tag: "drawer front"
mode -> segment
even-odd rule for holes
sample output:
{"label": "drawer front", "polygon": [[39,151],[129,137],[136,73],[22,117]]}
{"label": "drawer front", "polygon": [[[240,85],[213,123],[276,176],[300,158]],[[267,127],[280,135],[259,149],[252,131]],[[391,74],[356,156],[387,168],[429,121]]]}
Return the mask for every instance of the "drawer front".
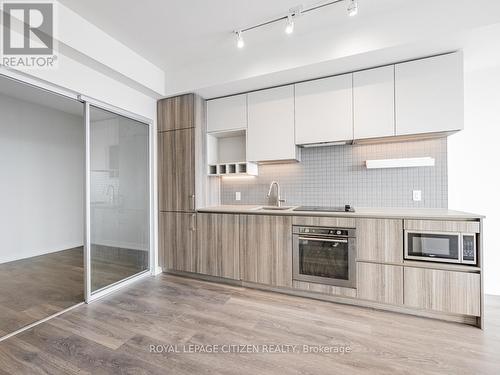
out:
{"label": "drawer front", "polygon": [[299,216],[295,216],[293,219],[293,225],[310,226],[329,227],[352,228],[356,227],[355,219],[338,217],[340,218],[332,217],[321,217]]}
{"label": "drawer front", "polygon": [[352,288],[348,288],[329,285],[315,283],[311,283],[307,282],[294,280],[293,283],[293,288],[306,291],[319,293],[338,296],[356,298],[357,293],[356,289]]}
{"label": "drawer front", "polygon": [[396,305],[403,305],[403,266],[398,266],[369,263],[357,262],[357,272],[358,298],[367,300]]}
{"label": "drawer front", "polygon": [[480,233],[480,226],[479,222],[469,221],[449,221],[427,220],[404,220],[404,229],[407,230],[423,231],[444,232],[452,232],[475,233]]}
{"label": "drawer front", "polygon": [[361,261],[368,261],[392,263],[402,263],[403,259],[404,247],[403,220],[374,219],[356,219],[357,259]]}
{"label": "drawer front", "polygon": [[409,267],[404,267],[404,305],[417,308],[444,312],[449,313],[477,316],[481,316],[480,305],[480,275],[476,273],[459,272],[429,269]]}

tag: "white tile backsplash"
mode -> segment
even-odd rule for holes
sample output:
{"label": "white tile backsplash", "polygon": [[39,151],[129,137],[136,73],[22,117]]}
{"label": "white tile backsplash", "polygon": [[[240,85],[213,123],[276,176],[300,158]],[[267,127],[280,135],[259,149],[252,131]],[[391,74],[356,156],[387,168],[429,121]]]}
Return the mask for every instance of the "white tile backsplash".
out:
{"label": "white tile backsplash", "polygon": [[[348,204],[360,207],[400,207],[447,208],[447,138],[436,139],[406,142],[353,145],[307,148],[302,150],[302,159],[301,163],[264,165],[259,166],[259,176],[252,179],[222,179],[221,200],[223,204],[267,204],[266,196],[271,180],[277,180],[280,184],[283,197],[288,205],[310,205],[333,206]],[[367,170],[364,162],[369,159],[382,159],[420,157],[429,156],[436,159],[436,165],[432,167],[381,169]],[[422,190],[422,201],[413,201],[413,190]],[[241,201],[235,201],[235,192],[241,192]]]}

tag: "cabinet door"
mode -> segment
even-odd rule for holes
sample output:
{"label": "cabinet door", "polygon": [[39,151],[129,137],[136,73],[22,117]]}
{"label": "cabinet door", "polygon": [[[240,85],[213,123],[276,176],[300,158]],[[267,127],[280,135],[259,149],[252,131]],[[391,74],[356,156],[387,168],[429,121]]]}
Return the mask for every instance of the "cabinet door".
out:
{"label": "cabinet door", "polygon": [[395,135],[394,94],[394,65],[356,72],[353,75],[354,120],[354,139],[360,139],[386,137]]}
{"label": "cabinet door", "polygon": [[195,178],[194,173],[195,169],[194,140],[194,128],[159,133],[158,137],[158,148],[159,156],[158,160],[159,180],[159,205],[160,211],[176,211],[187,212],[195,210]]}
{"label": "cabinet door", "polygon": [[184,95],[165,99],[158,101],[157,105],[158,125],[158,132],[182,129],[194,127],[195,126],[194,105],[194,95],[191,94]]}
{"label": "cabinet door", "polygon": [[403,305],[403,267],[390,265],[357,262],[357,294],[358,298],[368,300],[384,303],[398,305]]}
{"label": "cabinet door", "polygon": [[241,274],[242,280],[257,283],[275,286],[292,287],[292,218],[288,216],[254,215],[242,215],[240,218],[240,229],[241,253],[240,257],[241,263]]}
{"label": "cabinet door", "polygon": [[292,85],[254,92],[248,94],[248,120],[247,143],[247,159],[254,162],[263,161],[292,160],[297,158],[297,150],[295,145],[294,112],[294,87]]}
{"label": "cabinet door", "polygon": [[463,69],[463,56],[460,52],[395,65],[395,79],[396,135],[402,135],[437,132],[455,131],[463,129],[464,121],[464,92]]}
{"label": "cabinet door", "polygon": [[207,101],[207,131],[211,132],[246,129],[247,127],[247,94],[244,94],[217,99]]}
{"label": "cabinet door", "polygon": [[160,212],[159,221],[159,260],[161,267],[165,270],[172,270],[190,272],[196,272],[196,263],[197,259],[195,249],[196,214],[186,213],[164,212]]}
{"label": "cabinet door", "polygon": [[480,316],[480,275],[476,273],[459,272],[408,267],[404,267],[404,304],[410,307],[474,316]]}
{"label": "cabinet door", "polygon": [[377,219],[356,219],[357,259],[363,261],[369,261],[393,263],[403,263],[404,244],[403,220]]}
{"label": "cabinet door", "polygon": [[198,213],[197,218],[197,252],[198,256],[197,267],[197,273],[238,280],[240,279],[239,236],[239,215]]}
{"label": "cabinet door", "polygon": [[301,83],[295,85],[296,144],[300,145],[305,144],[353,140],[352,91],[352,73],[338,76]]}

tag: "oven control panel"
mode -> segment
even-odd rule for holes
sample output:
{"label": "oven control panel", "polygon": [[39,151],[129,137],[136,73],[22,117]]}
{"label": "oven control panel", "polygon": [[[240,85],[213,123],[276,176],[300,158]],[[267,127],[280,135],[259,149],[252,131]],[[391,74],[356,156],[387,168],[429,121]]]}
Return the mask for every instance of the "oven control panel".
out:
{"label": "oven control panel", "polygon": [[355,237],[355,229],[339,228],[310,227],[295,227],[294,225],[293,231],[295,234],[306,235],[336,237]]}

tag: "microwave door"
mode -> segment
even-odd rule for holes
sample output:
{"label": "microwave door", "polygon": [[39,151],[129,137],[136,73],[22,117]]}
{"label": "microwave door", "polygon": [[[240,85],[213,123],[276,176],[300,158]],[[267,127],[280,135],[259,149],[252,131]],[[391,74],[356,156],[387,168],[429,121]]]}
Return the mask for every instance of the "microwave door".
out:
{"label": "microwave door", "polygon": [[460,261],[460,236],[456,233],[427,233],[407,232],[406,237],[406,255],[408,259],[426,260],[435,261],[459,263]]}

